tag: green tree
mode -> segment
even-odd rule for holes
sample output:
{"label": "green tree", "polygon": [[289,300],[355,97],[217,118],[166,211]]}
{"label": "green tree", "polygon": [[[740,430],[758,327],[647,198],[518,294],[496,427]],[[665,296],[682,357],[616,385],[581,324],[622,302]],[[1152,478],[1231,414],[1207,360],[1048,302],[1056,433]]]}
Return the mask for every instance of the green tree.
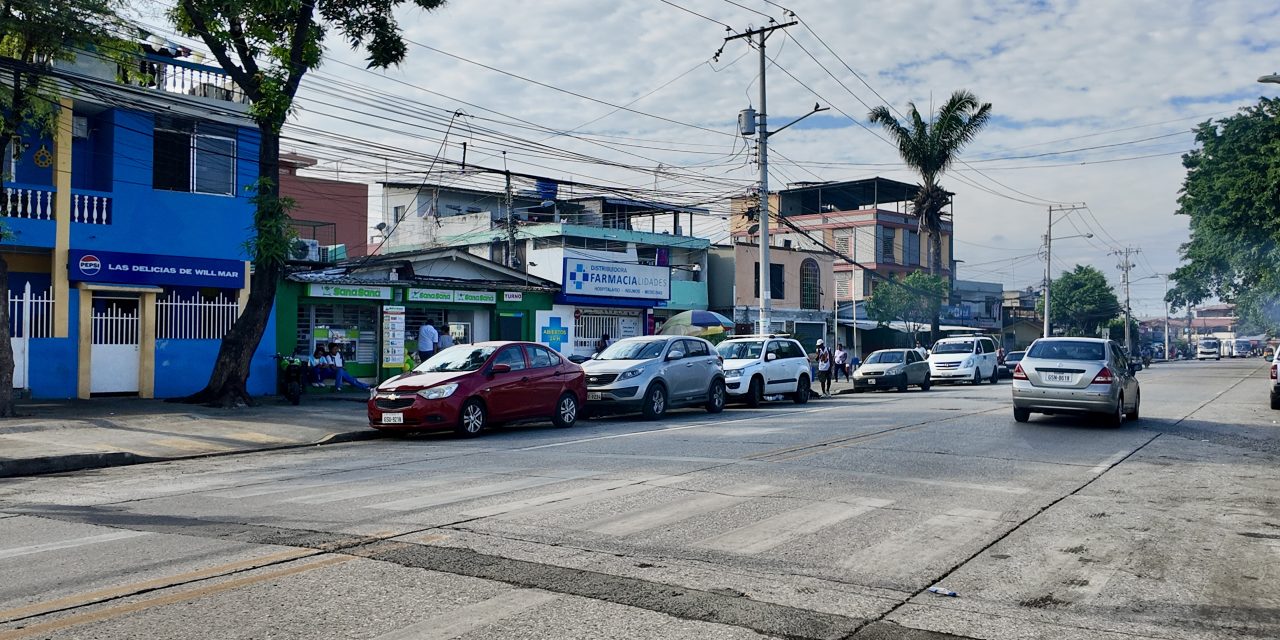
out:
{"label": "green tree", "polygon": [[918,341],[918,333],[938,315],[940,302],[947,292],[949,284],[945,278],[929,274],[923,271],[915,271],[900,279],[894,278],[892,282],[883,282],[874,288],[866,306],[868,317],[884,325],[894,321],[901,321],[912,336],[912,342]]}
{"label": "green tree", "polygon": [[[1051,283],[1051,321],[1053,325],[1063,330],[1066,335],[1083,336],[1097,336],[1100,327],[1109,327],[1111,322],[1119,316],[1122,309],[1115,292],[1101,271],[1092,266],[1076,265],[1072,271],[1065,272]],[[1037,303],[1037,310],[1043,315],[1043,299]],[[1123,321],[1119,330],[1123,335]]]}
{"label": "green tree", "polygon": [[[119,50],[115,35],[122,25],[115,14],[120,5],[119,0],[6,0],[0,8],[0,64],[8,76],[0,84],[0,152],[10,149],[11,142],[20,141],[24,132],[47,134],[55,131],[58,122],[57,87],[47,73],[54,63],[73,60],[77,52],[110,42]],[[0,417],[14,416],[13,392],[14,358],[10,338],[7,298],[0,301]],[[8,293],[8,264],[0,255],[0,292]],[[9,215],[11,209],[7,190],[0,188],[0,195],[3,199],[0,217]],[[0,220],[0,242],[10,239],[11,234]],[[13,145],[16,166],[21,145]],[[13,176],[3,174],[0,178],[0,187]]]}
{"label": "green tree", "polygon": [[1184,264],[1174,271],[1168,299],[1175,308],[1193,305],[1213,297],[1237,303],[1237,313],[1255,325],[1276,329],[1280,322],[1276,307],[1280,291],[1280,225],[1280,100],[1263,98],[1256,104],[1244,108],[1230,117],[1202,123],[1194,129],[1198,148],[1182,156],[1186,172],[1176,213],[1189,217],[1190,240],[1179,249]]}
{"label": "green tree", "polygon": [[[908,123],[904,125],[897,120],[886,106],[877,107],[869,113],[870,122],[879,124],[886,130],[904,162],[919,173],[921,178],[920,188],[913,201],[913,212],[920,217],[922,229],[929,234],[929,262],[932,276],[942,276],[942,242],[943,210],[951,201],[951,194],[940,185],[940,179],[957,158],[962,150],[988,122],[992,108],[990,103],[979,103],[978,97],[966,90],[956,90],[929,121],[924,120],[914,103],[909,103]],[[931,338],[936,339],[939,335],[940,319],[936,313],[931,320]]]}
{"label": "green tree", "polygon": [[[370,68],[384,68],[399,64],[407,54],[407,46],[393,12],[406,0],[241,0],[233,2],[208,0],[181,0],[169,15],[180,32],[201,39],[225,71],[251,101],[250,113],[261,135],[255,193],[254,237],[249,247],[254,266],[248,303],[222,342],[207,387],[184,400],[228,406],[253,403],[246,390],[251,360],[264,334],[288,254],[291,237],[288,212],[292,202],[280,197],[278,182],[280,132],[293,108],[295,95],[305,74],[322,63],[325,35],[336,30],[354,48],[365,51]],[[410,0],[425,11],[444,5],[444,0]]]}

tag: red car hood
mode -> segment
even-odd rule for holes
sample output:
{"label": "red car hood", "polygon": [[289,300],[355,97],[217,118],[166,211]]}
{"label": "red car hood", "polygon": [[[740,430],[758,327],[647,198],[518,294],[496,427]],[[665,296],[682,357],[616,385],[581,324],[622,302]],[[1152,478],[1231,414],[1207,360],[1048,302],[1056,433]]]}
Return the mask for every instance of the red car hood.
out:
{"label": "red car hood", "polygon": [[380,391],[416,391],[460,379],[476,372],[410,372],[385,381],[376,387]]}

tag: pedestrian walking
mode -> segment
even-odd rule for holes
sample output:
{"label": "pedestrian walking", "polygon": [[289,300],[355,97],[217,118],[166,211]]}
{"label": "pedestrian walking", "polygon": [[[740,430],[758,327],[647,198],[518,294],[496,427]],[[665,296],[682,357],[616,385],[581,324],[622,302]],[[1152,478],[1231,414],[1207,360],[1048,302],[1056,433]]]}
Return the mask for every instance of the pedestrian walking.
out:
{"label": "pedestrian walking", "polygon": [[837,382],[842,374],[848,383],[850,378],[849,365],[849,354],[845,349],[843,344],[837,342],[837,347],[834,353],[835,370],[833,376]]}
{"label": "pedestrian walking", "polygon": [[820,385],[822,397],[829,397],[830,393],[833,362],[832,352],[826,348],[823,340],[819,339],[816,344],[816,354],[817,375]]}
{"label": "pedestrian walking", "polygon": [[432,320],[428,320],[419,328],[418,339],[418,352],[420,362],[424,362],[430,358],[434,353],[436,349],[436,345],[439,340],[439,333],[435,327]]}

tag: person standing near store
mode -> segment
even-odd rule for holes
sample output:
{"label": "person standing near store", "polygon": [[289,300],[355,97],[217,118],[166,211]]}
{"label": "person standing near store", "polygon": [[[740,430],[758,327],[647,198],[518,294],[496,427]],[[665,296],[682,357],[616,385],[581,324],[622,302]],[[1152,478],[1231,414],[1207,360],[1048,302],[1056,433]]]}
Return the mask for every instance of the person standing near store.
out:
{"label": "person standing near store", "polygon": [[816,358],[817,374],[818,380],[820,384],[822,397],[830,397],[831,377],[833,363],[833,358],[832,353],[825,345],[824,340],[817,340],[815,354]]}
{"label": "person standing near store", "polygon": [[432,320],[428,320],[421,327],[418,334],[418,349],[420,362],[424,362],[430,358],[434,353],[436,349],[436,345],[440,337],[438,332],[434,325]]}
{"label": "person standing near store", "polygon": [[848,353],[842,344],[838,343],[834,355],[835,370],[833,376],[837,381],[842,374],[848,382],[850,376],[848,368]]}

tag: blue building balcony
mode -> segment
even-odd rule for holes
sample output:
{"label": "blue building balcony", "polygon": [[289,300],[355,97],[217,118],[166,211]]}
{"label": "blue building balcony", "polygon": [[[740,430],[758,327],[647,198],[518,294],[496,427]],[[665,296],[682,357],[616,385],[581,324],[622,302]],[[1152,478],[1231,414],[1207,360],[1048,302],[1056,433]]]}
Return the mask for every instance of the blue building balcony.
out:
{"label": "blue building balcony", "polygon": [[[7,197],[6,225],[14,237],[12,244],[31,247],[53,248],[55,240],[55,216],[56,190],[48,186],[8,183],[4,190]],[[73,224],[92,225],[111,225],[113,218],[113,199],[111,193],[82,189],[72,189],[70,218]]]}

